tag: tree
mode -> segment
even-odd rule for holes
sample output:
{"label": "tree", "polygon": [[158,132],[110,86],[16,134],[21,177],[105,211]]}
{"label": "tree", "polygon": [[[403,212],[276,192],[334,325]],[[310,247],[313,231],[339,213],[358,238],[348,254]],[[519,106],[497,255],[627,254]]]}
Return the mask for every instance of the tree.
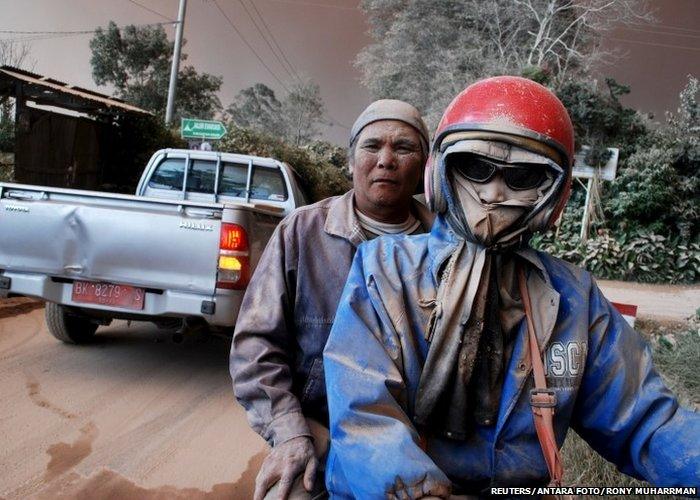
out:
{"label": "tree", "polygon": [[446,0],[438,3],[425,0],[364,0],[362,4],[370,24],[370,36],[375,40],[359,54],[356,63],[364,73],[363,82],[375,97],[406,99],[424,112],[431,126],[436,125],[441,112],[452,98],[467,85],[479,78],[500,74],[538,73],[547,83],[556,88],[574,77],[587,79],[591,67],[611,54],[601,51],[601,34],[620,23],[651,20],[643,0],[496,0],[489,2],[478,0]]}
{"label": "tree", "polygon": [[264,132],[271,135],[278,136],[284,135],[284,127],[281,119],[282,105],[271,88],[261,83],[256,84],[240,91],[228,107],[226,113],[235,124],[241,127],[248,128]]}
{"label": "tree", "polygon": [[687,85],[680,94],[680,106],[676,115],[668,115],[666,124],[652,132],[641,142],[625,164],[612,188],[607,208],[614,224],[645,228],[669,236],[678,236],[687,242],[696,240],[700,231],[700,144],[700,114],[697,99],[699,87],[698,79],[690,76]]}
{"label": "tree", "polygon": [[591,146],[585,162],[590,165],[601,165],[608,159],[607,147],[619,147],[621,157],[626,158],[635,151],[639,141],[648,132],[646,118],[634,109],[624,107],[620,101],[620,97],[630,92],[629,88],[608,77],[605,81],[605,87],[601,89],[595,81],[571,80],[564,83],[556,93],[567,109],[574,125],[577,144]]}
{"label": "tree", "polygon": [[258,83],[239,92],[227,109],[227,113],[230,118],[237,126],[249,128],[279,137],[288,142],[297,146],[309,144],[320,133],[319,126],[323,121],[325,110],[318,85],[310,81],[293,84],[290,91],[282,101],[278,100],[273,90],[262,83]]}
{"label": "tree", "polygon": [[315,147],[298,147],[283,141],[277,136],[273,136],[248,128],[242,128],[235,125],[229,127],[226,135],[219,144],[220,150],[275,158],[289,164],[297,174],[304,190],[309,195],[311,203],[328,197],[342,194],[352,187],[352,183],[341,169],[334,163],[337,159],[337,149],[326,143],[312,143]]}
{"label": "tree", "polygon": [[320,133],[319,126],[322,122],[325,111],[319,86],[312,82],[308,81],[294,84],[282,104],[282,115],[284,119],[287,139],[297,146],[308,143]]}
{"label": "tree", "polygon": [[[140,26],[130,25],[120,29],[115,23],[111,21],[106,29],[98,28],[90,42],[92,53],[91,61],[94,82],[98,85],[113,84],[119,97],[135,105],[148,110],[162,117],[165,113],[169,79],[173,48],[173,43],[169,41],[162,26]],[[217,94],[223,81],[221,77],[205,73],[199,73],[190,65],[180,67],[175,105],[174,122],[183,117],[211,118],[222,107]],[[186,60],[187,54],[181,53],[182,60]]]}

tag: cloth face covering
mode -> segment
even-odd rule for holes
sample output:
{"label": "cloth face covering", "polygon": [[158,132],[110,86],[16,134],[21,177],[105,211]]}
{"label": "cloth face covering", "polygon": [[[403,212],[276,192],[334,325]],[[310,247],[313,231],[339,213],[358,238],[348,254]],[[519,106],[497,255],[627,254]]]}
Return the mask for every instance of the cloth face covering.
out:
{"label": "cloth face covering", "polygon": [[[525,226],[518,228],[512,226],[534,207],[542,198],[547,189],[552,185],[552,175],[548,171],[546,180],[538,187],[526,190],[512,190],[507,186],[502,178],[493,177],[486,183],[478,183],[467,178],[456,168],[452,176],[452,188],[461,208],[471,233],[478,242],[485,246],[489,247],[498,242],[508,240],[526,230]],[[494,189],[492,183],[503,183],[501,188],[507,198],[503,201],[489,203],[482,199],[487,189]],[[465,160],[469,159],[468,155]]]}
{"label": "cloth face covering", "polygon": [[[485,141],[470,141],[468,154],[463,150],[452,159],[444,159],[450,167],[451,187],[455,204],[451,202],[447,219],[457,234],[465,235],[475,246],[462,241],[442,271],[434,309],[426,330],[426,336],[430,346],[419,384],[414,411],[416,422],[435,434],[454,439],[468,439],[474,424],[488,426],[495,424],[498,414],[504,373],[512,350],[512,333],[525,315],[515,279],[516,256],[520,249],[510,244],[529,228],[525,221],[530,212],[545,198],[554,184],[554,173],[549,171],[540,186],[525,190],[513,190],[507,186],[499,171],[485,184],[472,181],[459,172],[458,164],[448,160],[470,161]],[[537,169],[549,164],[545,157],[539,163],[537,154],[522,150],[522,156]],[[499,183],[502,194],[496,198],[491,191]],[[495,159],[506,169],[503,159],[484,155],[490,160]],[[453,227],[463,222],[469,227]],[[516,159],[521,151],[515,151]]]}

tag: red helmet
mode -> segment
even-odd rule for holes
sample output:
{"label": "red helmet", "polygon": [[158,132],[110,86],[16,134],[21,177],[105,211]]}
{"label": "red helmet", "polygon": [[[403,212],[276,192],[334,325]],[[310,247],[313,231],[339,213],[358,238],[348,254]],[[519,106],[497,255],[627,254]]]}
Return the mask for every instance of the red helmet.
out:
{"label": "red helmet", "polygon": [[530,150],[548,157],[564,170],[565,176],[547,224],[553,223],[562,211],[570,193],[572,166],[574,154],[574,133],[573,126],[567,111],[559,99],[547,88],[529,79],[511,76],[499,76],[478,81],[465,89],[447,107],[437,128],[425,172],[425,193],[429,208],[439,213],[447,209],[440,191],[440,157],[445,145],[460,139],[478,139],[505,142]]}

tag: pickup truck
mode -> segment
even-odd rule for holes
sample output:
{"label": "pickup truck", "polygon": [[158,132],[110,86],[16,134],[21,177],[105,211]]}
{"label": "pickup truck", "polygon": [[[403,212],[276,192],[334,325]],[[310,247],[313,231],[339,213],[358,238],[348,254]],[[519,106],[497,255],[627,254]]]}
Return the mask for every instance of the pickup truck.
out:
{"label": "pickup truck", "polygon": [[144,320],[184,331],[190,326],[197,325],[230,331],[235,323],[245,288],[264,248],[277,224],[296,207],[307,203],[293,170],[286,164],[273,159],[219,152],[168,149],[157,151],[146,166],[134,195],[128,195],[7,183],[0,183],[0,297],[21,295],[45,299],[47,328],[57,338],[70,344],[90,341],[99,325],[109,324],[112,319]]}

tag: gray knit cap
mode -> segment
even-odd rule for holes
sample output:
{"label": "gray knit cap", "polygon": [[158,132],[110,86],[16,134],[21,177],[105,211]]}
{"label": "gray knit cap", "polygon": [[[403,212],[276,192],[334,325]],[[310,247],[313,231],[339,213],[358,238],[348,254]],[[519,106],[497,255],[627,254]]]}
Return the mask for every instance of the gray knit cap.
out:
{"label": "gray knit cap", "polygon": [[428,152],[429,136],[428,130],[418,110],[413,106],[403,101],[391,99],[382,99],[373,102],[361,113],[354,123],[351,130],[349,143],[351,147],[360,133],[366,126],[374,122],[385,120],[395,120],[403,122],[411,126],[417,130],[421,138],[421,145],[425,154]]}

